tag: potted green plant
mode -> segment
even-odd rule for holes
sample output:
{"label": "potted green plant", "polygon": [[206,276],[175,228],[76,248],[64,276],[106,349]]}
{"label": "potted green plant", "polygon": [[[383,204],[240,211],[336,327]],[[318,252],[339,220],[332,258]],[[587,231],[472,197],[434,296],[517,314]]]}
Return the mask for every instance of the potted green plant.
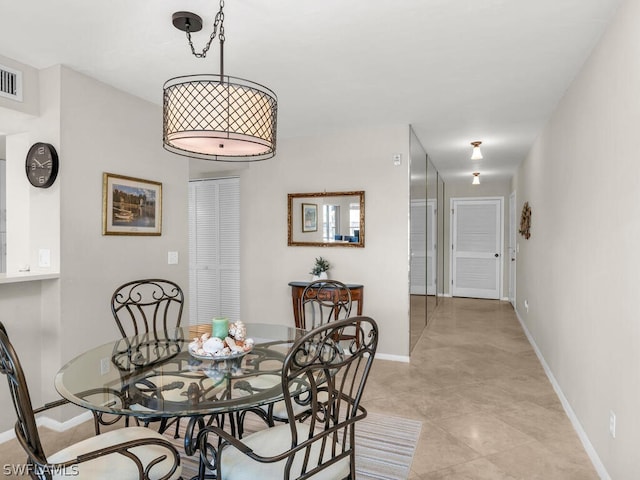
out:
{"label": "potted green plant", "polygon": [[330,265],[328,261],[322,257],[317,257],[310,273],[313,275],[312,280],[327,279],[328,277],[328,272]]}

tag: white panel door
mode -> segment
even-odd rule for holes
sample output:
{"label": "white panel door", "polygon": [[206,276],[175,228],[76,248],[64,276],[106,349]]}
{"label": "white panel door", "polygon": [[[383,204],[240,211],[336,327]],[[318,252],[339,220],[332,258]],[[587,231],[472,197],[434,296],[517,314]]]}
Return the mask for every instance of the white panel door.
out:
{"label": "white panel door", "polygon": [[240,242],[239,205],[240,197],[239,178],[195,181],[189,184],[189,288],[190,324],[209,323],[213,317],[227,317],[231,321],[240,320]]}
{"label": "white panel door", "polygon": [[495,299],[500,299],[502,260],[502,198],[487,198],[485,199],[452,199],[452,265],[451,272],[453,296]]}

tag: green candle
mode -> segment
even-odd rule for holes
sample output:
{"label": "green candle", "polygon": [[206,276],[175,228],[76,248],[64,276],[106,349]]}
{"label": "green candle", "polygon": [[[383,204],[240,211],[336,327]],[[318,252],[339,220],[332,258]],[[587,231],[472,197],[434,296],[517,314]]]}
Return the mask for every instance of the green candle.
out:
{"label": "green candle", "polygon": [[213,318],[212,323],[212,336],[217,337],[223,339],[228,336],[228,329],[229,323],[227,318]]}

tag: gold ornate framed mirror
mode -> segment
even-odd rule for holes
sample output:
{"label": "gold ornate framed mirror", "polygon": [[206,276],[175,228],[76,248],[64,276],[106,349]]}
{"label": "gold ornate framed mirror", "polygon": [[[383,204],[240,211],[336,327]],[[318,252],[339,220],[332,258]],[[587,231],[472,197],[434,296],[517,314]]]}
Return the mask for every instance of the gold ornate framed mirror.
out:
{"label": "gold ornate framed mirror", "polygon": [[355,247],[364,248],[365,230],[365,213],[364,191],[351,191],[347,192],[301,193],[288,194],[288,246],[294,246]]}

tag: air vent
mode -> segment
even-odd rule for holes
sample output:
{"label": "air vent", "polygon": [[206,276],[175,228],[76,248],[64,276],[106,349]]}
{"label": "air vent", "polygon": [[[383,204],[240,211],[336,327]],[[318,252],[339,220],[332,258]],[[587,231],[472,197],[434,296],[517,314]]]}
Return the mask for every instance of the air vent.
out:
{"label": "air vent", "polygon": [[23,98],[22,93],[22,72],[10,68],[2,65],[0,65],[0,97],[3,97],[22,102]]}

